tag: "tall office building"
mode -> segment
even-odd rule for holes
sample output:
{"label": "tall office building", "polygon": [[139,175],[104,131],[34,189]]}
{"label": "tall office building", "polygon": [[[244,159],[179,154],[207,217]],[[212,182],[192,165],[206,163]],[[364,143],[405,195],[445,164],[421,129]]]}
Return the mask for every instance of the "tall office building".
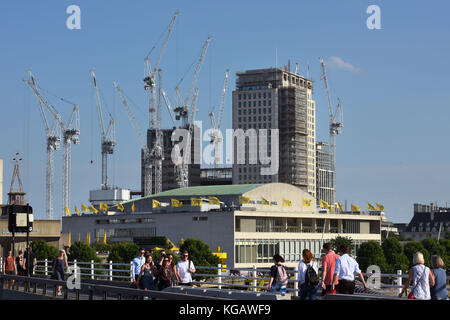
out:
{"label": "tall office building", "polygon": [[317,181],[316,185],[317,189],[317,204],[320,205],[320,199],[325,201],[332,206],[335,202],[335,191],[333,181],[335,178],[335,173],[332,169],[332,154],[329,147],[329,144],[324,142],[318,142],[316,146],[316,163],[317,173],[316,171]]}
{"label": "tall office building", "polygon": [[[237,73],[236,89],[233,93],[233,130],[242,129],[246,131],[254,128],[258,133],[260,129],[279,129],[278,173],[273,175],[261,175],[260,169],[269,166],[260,164],[249,164],[250,151],[248,142],[245,148],[245,164],[236,164],[236,158],[233,163],[233,184],[282,182],[291,184],[299,187],[316,198],[316,153],[315,102],[312,98],[313,88],[312,80],[306,78],[296,73],[290,72],[288,68],[270,68],[266,69],[250,70]],[[267,142],[267,155],[271,158],[271,135],[269,132]]]}
{"label": "tall office building", "polygon": [[[163,141],[164,159],[162,162],[162,191],[179,188],[179,185],[177,181],[175,164],[172,160],[171,155],[173,147],[173,143],[171,139],[173,131],[173,129],[162,129],[163,135]],[[197,164],[193,163],[189,165],[189,186],[200,186],[200,163]],[[195,148],[200,148],[200,128],[196,126],[194,130],[194,137],[192,140],[191,148],[192,162],[199,158],[199,155],[195,156],[195,152],[201,152]],[[149,129],[147,132],[147,145],[150,151],[152,149],[156,139],[156,135],[155,130]],[[141,151],[141,189],[143,193],[146,180],[144,173],[144,160],[143,151]],[[155,169],[153,166],[152,171],[152,194],[155,194]]]}

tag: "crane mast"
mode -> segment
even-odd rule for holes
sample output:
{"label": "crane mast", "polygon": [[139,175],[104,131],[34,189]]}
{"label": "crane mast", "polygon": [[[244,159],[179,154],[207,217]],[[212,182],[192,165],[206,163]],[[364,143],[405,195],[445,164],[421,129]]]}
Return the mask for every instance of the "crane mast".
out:
{"label": "crane mast", "polygon": [[114,121],[111,117],[107,130],[105,132],[101,102],[98,84],[95,73],[91,69],[91,74],[93,81],[95,92],[97,109],[101,134],[101,147],[102,165],[101,188],[104,190],[109,190],[110,188],[108,181],[108,177],[107,170],[108,154],[114,154],[114,148],[116,144],[115,139],[115,125]]}
{"label": "crane mast", "polygon": [[320,62],[322,71],[322,75],[326,91],[329,110],[329,129],[330,137],[331,169],[333,173],[332,186],[334,191],[332,201],[333,207],[335,203],[336,183],[336,135],[341,134],[343,125],[342,108],[342,104],[338,98],[338,105],[335,111],[333,112],[331,97],[329,89],[327,76],[325,63],[321,57]]}

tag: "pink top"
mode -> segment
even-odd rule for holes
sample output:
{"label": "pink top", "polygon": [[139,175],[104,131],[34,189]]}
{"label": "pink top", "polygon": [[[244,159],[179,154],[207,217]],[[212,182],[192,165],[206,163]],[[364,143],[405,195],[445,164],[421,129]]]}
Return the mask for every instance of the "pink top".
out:
{"label": "pink top", "polygon": [[[323,281],[326,285],[331,285],[333,280],[335,267],[336,265],[336,261],[340,256],[337,254],[332,250],[330,250],[322,259],[322,264],[323,270],[327,272]],[[339,283],[338,282],[337,280],[335,284]]]}

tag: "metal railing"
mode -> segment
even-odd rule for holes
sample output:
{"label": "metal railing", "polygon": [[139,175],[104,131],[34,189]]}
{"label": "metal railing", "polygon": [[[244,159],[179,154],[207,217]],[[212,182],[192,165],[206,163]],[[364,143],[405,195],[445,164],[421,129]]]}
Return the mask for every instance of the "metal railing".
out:
{"label": "metal railing", "polygon": [[[220,289],[225,288],[231,288],[251,290],[255,292],[269,290],[267,286],[270,280],[270,269],[258,269],[255,265],[251,268],[236,268],[230,269],[219,264],[217,267],[213,266],[196,266],[197,271],[194,276],[193,284],[200,286],[216,287]],[[75,260],[67,262],[74,272],[75,277],[79,276],[86,279],[98,280],[121,281],[133,281],[132,272],[133,263],[114,263],[110,261],[106,263],[88,262],[79,262]],[[371,289],[397,289],[399,293],[403,286],[403,279],[408,279],[408,274],[403,274],[399,269],[396,274],[387,274],[363,273]],[[286,291],[292,293],[293,296],[298,296],[299,288],[298,269],[291,270],[287,269],[286,272],[289,277],[288,283]],[[52,275],[53,271],[52,265],[47,260],[39,260],[33,274],[48,277]],[[201,270],[217,270],[217,273],[205,273]],[[0,270],[3,270],[3,258],[0,257]],[[447,276],[447,283],[450,279],[450,276]]]}

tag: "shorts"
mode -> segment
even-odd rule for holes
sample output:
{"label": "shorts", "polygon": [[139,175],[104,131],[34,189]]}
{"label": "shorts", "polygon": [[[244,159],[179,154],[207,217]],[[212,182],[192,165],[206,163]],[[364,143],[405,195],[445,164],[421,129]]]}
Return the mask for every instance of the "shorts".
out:
{"label": "shorts", "polygon": [[16,275],[16,272],[14,271],[6,271],[6,274],[9,275]]}

